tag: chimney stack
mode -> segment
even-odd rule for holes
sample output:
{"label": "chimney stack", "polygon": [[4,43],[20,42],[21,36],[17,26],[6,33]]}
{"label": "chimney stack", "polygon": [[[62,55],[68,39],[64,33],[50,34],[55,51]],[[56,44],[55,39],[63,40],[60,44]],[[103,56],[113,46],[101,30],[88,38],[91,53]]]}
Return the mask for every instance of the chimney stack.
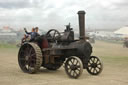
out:
{"label": "chimney stack", "polygon": [[79,36],[80,40],[85,40],[85,13],[86,15],[85,11],[78,11],[79,21],[79,30],[80,38]]}

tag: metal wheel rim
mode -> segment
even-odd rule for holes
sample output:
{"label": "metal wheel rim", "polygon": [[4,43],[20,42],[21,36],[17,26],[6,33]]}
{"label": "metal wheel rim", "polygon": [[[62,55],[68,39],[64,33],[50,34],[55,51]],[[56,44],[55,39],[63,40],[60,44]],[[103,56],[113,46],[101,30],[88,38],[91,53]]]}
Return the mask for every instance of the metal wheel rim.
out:
{"label": "metal wheel rim", "polygon": [[[80,77],[81,73],[82,75],[83,69],[83,65],[81,61],[78,57],[73,56],[73,57],[68,58],[65,64],[65,70],[68,76],[72,78],[76,78]],[[74,64],[76,68],[71,67],[73,66]]]}
{"label": "metal wheel rim", "polygon": [[91,56],[88,62],[87,70],[90,74],[95,75],[97,75],[101,73],[103,69],[103,64],[99,58],[95,56]]}
{"label": "metal wheel rim", "polygon": [[[40,67],[42,62],[41,55],[37,54],[37,50],[39,50],[39,49],[38,47],[36,51],[35,48],[36,46],[37,48],[36,44],[32,43],[28,43],[30,44],[26,44],[20,48],[18,56],[18,61],[19,65],[22,70],[23,71],[27,73],[35,73]],[[23,47],[26,46],[28,47]]]}

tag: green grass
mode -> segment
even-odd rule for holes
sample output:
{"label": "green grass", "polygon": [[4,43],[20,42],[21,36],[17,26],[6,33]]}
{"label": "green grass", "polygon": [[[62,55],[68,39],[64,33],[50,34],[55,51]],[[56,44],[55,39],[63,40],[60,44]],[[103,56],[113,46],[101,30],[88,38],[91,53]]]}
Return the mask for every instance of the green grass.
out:
{"label": "green grass", "polygon": [[108,42],[102,41],[96,41],[96,42],[93,46],[93,54],[91,55],[99,56],[106,67],[107,66],[112,66],[115,67],[113,66],[120,67],[127,67],[128,63],[128,48],[123,48],[123,44],[115,43]]}
{"label": "green grass", "polygon": [[128,64],[128,57],[124,56],[117,56],[119,57],[115,56],[104,56],[100,57],[105,61],[108,61],[112,63],[113,62],[120,62],[118,63],[123,62],[121,63],[127,62]]}
{"label": "green grass", "polygon": [[14,44],[10,44],[2,43],[4,44],[0,43],[0,48],[16,48],[16,45]]}
{"label": "green grass", "polygon": [[18,52],[19,48],[18,48],[14,45],[6,44],[2,45],[4,44],[0,44],[0,57],[2,57],[6,55],[10,57],[13,55],[14,56],[18,54]]}
{"label": "green grass", "polygon": [[103,40],[100,42],[105,42],[118,44],[123,44],[123,41],[119,41],[113,40]]}

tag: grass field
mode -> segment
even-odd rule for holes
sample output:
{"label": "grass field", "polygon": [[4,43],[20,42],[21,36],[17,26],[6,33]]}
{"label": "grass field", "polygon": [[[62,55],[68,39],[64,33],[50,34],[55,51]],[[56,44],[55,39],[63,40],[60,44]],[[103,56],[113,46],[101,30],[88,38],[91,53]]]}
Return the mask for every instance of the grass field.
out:
{"label": "grass field", "polygon": [[2,43],[0,43],[0,49],[1,47],[0,51],[1,50],[4,48],[16,48],[16,45],[12,44]]}
{"label": "grass field", "polygon": [[93,45],[94,47],[93,51],[94,49],[93,55],[96,55],[101,57],[103,61],[107,63],[107,62],[110,63],[115,63],[112,65],[122,65],[120,64],[124,65],[122,64],[127,65],[128,65],[128,48],[124,48],[122,44],[119,44],[109,43],[97,41],[96,44]]}
{"label": "grass field", "polygon": [[35,74],[27,74],[22,72],[19,67],[18,64],[17,58],[18,50],[19,49],[14,46],[10,47],[11,46],[6,46],[0,47],[0,85],[128,85],[128,48],[123,48],[122,44],[117,44],[100,41],[96,41],[95,45],[94,43],[93,46],[93,55],[99,56],[104,64],[104,68],[102,73],[101,74],[97,76],[93,76],[89,74],[88,74],[86,70],[84,70],[82,76],[78,79],[72,79],[67,76],[65,72],[63,67],[56,71],[50,71],[46,69],[42,68],[41,69],[39,73]]}

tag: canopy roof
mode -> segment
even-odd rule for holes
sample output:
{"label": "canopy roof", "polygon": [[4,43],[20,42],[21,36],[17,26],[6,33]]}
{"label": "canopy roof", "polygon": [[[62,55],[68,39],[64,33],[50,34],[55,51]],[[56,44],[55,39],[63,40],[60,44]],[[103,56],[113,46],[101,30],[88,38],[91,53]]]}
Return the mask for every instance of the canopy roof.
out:
{"label": "canopy roof", "polygon": [[119,34],[128,35],[128,27],[123,27],[119,29],[114,32],[114,33]]}

